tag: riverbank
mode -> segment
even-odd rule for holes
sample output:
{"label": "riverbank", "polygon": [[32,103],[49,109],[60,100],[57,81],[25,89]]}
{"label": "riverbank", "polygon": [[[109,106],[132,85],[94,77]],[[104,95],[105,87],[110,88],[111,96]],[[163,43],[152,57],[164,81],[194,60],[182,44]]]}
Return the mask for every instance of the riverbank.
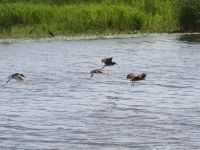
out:
{"label": "riverbank", "polygon": [[[119,0],[112,4],[110,0],[106,0],[99,2],[96,1],[92,3],[85,1],[82,3],[74,3],[69,0],[65,2],[61,0],[59,2],[61,3],[54,2],[53,4],[46,1],[40,2],[33,0],[28,2],[24,0],[19,3],[17,0],[10,0],[10,2],[0,4],[0,39],[11,38],[45,38],[54,36],[78,36],[82,35],[89,36],[99,36],[106,35],[127,34],[150,33],[172,33],[180,30],[184,31],[180,24],[180,9],[170,0],[161,1],[155,0],[154,1],[148,0],[141,1],[137,0],[131,1],[123,0]],[[192,28],[191,26],[187,25],[188,29]],[[184,23],[183,18],[182,21]]]}
{"label": "riverbank", "polygon": [[172,35],[181,36],[182,39],[186,41],[192,41],[200,42],[200,32],[195,32],[191,33],[150,33],[126,34],[118,34],[110,35],[112,34],[102,35],[91,35],[85,36],[87,35],[71,36],[60,36],[40,38],[10,38],[0,39],[0,44],[7,44],[21,42],[27,43],[25,42],[38,42],[55,41],[71,41],[84,40],[88,40],[105,39],[123,39],[132,38],[145,37],[149,36],[150,37],[164,36],[168,35]]}
{"label": "riverbank", "polygon": [[0,32],[1,30],[0,38],[42,38],[52,36],[48,32],[49,29],[53,34],[58,35],[66,36],[83,35],[81,34],[90,35],[119,34],[124,33],[128,34],[131,33],[141,33],[164,32],[173,31],[178,29],[177,22],[177,17],[173,11],[171,4],[166,2],[160,2],[160,6],[165,4],[165,9],[160,8],[158,12],[154,14],[144,11],[144,3],[138,3],[137,5],[117,4],[92,4],[61,5],[54,5],[39,3],[4,3],[0,5]]}

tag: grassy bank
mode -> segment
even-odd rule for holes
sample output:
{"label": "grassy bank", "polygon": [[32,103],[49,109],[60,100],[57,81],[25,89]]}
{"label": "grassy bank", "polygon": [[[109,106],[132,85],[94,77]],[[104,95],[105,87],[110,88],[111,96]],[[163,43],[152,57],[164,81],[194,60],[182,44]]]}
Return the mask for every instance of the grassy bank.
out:
{"label": "grassy bank", "polygon": [[125,33],[152,32],[165,32],[174,31],[180,28],[180,11],[172,0],[98,0],[78,0],[75,2],[71,0],[42,0],[44,1],[36,0],[9,0],[5,1],[1,1],[0,10],[0,38],[7,38],[11,37],[14,38],[29,37],[33,38],[49,36],[47,32],[49,29],[56,35],[64,35],[64,36],[85,34],[90,35],[108,34]]}

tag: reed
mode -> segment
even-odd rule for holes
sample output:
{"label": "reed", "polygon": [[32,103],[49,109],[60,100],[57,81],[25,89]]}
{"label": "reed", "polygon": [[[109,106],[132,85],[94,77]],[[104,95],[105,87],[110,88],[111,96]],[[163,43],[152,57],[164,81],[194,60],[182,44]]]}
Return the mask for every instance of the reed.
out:
{"label": "reed", "polygon": [[178,8],[180,13],[179,19],[180,27],[183,31],[200,31],[200,1],[198,0],[184,0],[180,1],[181,0],[177,1],[177,4],[178,2],[180,7]]}
{"label": "reed", "polygon": [[36,0],[21,0],[20,2],[16,0],[7,0],[7,2],[2,2],[0,6],[0,38],[9,37],[44,37],[48,36],[47,31],[49,29],[56,33],[56,35],[68,35],[91,34],[103,34],[107,33],[111,34],[120,33],[153,32],[169,32],[178,29],[179,22],[179,18],[175,9],[176,8],[173,3],[169,0],[114,0],[77,0],[75,4],[73,0],[42,0],[44,1]]}

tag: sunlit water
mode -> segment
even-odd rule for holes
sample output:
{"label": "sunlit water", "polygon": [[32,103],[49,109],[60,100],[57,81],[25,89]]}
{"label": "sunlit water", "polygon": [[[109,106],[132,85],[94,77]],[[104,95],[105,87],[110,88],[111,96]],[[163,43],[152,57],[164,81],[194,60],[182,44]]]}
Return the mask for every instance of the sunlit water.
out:
{"label": "sunlit water", "polygon": [[[151,35],[132,38],[114,39],[80,40],[70,40],[32,41],[8,43],[0,43],[0,78],[3,84],[8,75],[17,72],[23,73],[30,80],[27,86],[14,81],[10,82],[4,87],[0,87],[0,149],[5,150],[68,150],[77,149],[98,150],[130,150],[134,149],[141,150],[167,149],[166,150],[200,149],[200,43],[197,41],[193,42],[183,38],[181,35]],[[93,69],[102,67],[101,59],[111,56],[118,65],[104,68],[106,72],[112,73],[112,76],[95,75],[91,79],[89,72]],[[127,74],[131,72],[143,72],[147,74],[146,80],[138,83],[131,87],[131,82],[126,79]]]}

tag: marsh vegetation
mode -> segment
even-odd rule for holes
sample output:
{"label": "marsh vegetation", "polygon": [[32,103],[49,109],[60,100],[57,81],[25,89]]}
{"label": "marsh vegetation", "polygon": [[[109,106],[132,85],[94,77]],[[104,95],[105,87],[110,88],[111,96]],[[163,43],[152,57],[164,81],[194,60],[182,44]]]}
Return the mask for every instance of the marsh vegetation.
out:
{"label": "marsh vegetation", "polygon": [[0,38],[8,37],[12,37],[16,38],[21,37],[48,37],[47,30],[51,30],[58,35],[78,35],[82,34],[91,35],[107,34],[149,32],[173,32],[178,30],[187,31],[194,31],[199,30],[200,18],[200,5],[198,0],[192,0],[188,1],[184,0],[121,0],[78,0],[75,2],[71,0],[9,0],[3,1],[1,0],[0,11]]}

